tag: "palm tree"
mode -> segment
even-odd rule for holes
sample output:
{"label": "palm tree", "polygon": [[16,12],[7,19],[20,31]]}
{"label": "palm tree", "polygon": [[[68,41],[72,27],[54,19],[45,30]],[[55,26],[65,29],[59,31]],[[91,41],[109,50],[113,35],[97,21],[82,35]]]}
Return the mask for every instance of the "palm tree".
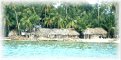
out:
{"label": "palm tree", "polygon": [[17,7],[19,7],[13,4],[12,8],[10,8],[14,11],[15,15],[16,24],[18,33],[18,35],[20,35],[19,26],[18,18]]}
{"label": "palm tree", "polygon": [[66,27],[69,28],[77,28],[78,27],[77,22],[77,20],[72,20],[68,22]]}
{"label": "palm tree", "polygon": [[9,19],[9,16],[5,16],[6,19],[5,24],[7,30],[6,31],[6,36],[7,36],[10,30],[10,26],[12,26],[12,24]]}
{"label": "palm tree", "polygon": [[31,29],[38,23],[39,23],[40,18],[36,13],[33,7],[32,9],[27,8],[25,9],[24,10],[22,16],[24,17],[20,20],[21,24],[21,28],[22,26],[24,30],[27,30],[25,29],[30,30],[31,33]]}

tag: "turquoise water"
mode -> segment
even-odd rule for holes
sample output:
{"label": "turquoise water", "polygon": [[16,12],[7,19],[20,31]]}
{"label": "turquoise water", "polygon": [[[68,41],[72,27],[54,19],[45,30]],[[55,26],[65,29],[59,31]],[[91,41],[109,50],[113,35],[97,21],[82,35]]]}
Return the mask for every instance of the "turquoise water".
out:
{"label": "turquoise water", "polygon": [[53,56],[51,57],[56,56],[57,56],[61,57],[59,56],[70,57],[115,57],[117,56],[117,52],[118,48],[117,49],[118,44],[112,43],[92,43],[76,42],[70,42],[64,41],[66,42],[58,41],[3,41],[3,47],[4,47],[3,51],[3,55],[6,56],[13,57],[17,56],[15,57],[24,56],[32,56],[30,57],[39,56]]}

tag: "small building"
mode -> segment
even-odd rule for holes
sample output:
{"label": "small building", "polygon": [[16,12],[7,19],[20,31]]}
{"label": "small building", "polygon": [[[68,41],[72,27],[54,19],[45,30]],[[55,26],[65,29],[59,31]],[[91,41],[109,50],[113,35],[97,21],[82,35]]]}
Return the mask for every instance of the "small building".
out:
{"label": "small building", "polygon": [[8,35],[8,37],[15,36],[17,36],[17,31],[15,30],[11,30]]}
{"label": "small building", "polygon": [[88,39],[101,38],[106,38],[107,34],[107,31],[102,28],[87,28],[87,29],[83,31],[84,37],[84,39]]}
{"label": "small building", "polygon": [[54,29],[45,28],[41,28],[39,29],[35,32],[35,35],[38,37],[53,38],[62,38],[60,39],[69,38],[79,38],[79,34],[76,30],[72,29],[58,29],[54,28]]}
{"label": "small building", "polygon": [[70,32],[66,29],[52,29],[49,34],[49,38],[68,38],[68,33]]}

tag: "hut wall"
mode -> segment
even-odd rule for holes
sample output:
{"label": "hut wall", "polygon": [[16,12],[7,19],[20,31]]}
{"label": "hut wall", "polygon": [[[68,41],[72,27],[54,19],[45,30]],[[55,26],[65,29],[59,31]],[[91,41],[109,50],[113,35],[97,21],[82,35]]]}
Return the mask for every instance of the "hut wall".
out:
{"label": "hut wall", "polygon": [[98,38],[98,39],[103,37],[101,36],[103,35],[95,34],[93,35],[91,35],[91,39]]}
{"label": "hut wall", "polygon": [[76,35],[69,35],[68,38],[78,38],[80,36]]}
{"label": "hut wall", "polygon": [[85,34],[84,37],[84,39],[92,39],[99,38],[97,39],[101,38],[105,38],[106,36],[106,34],[102,35],[103,34]]}
{"label": "hut wall", "polygon": [[89,34],[85,34],[84,37],[84,39],[89,39]]}

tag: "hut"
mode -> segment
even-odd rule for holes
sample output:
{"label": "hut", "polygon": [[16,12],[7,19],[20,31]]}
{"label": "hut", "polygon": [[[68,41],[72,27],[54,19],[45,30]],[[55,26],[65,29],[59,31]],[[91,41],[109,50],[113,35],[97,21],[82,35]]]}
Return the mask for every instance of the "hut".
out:
{"label": "hut", "polygon": [[49,36],[49,32],[50,34],[51,30],[47,28],[39,28],[36,32],[35,30],[35,35],[38,37],[44,37],[48,38]]}
{"label": "hut", "polygon": [[67,38],[68,36],[69,31],[66,29],[52,29],[50,33],[49,32],[49,37],[52,38]]}
{"label": "hut", "polygon": [[39,37],[52,38],[63,38],[61,39],[66,38],[78,38],[79,34],[78,32],[73,29],[58,29],[54,28],[54,29],[45,28],[42,28],[38,29],[35,33],[35,35]]}
{"label": "hut", "polygon": [[84,39],[88,39],[97,38],[106,38],[107,34],[107,31],[102,28],[87,28],[87,29],[83,31],[84,37]]}
{"label": "hut", "polygon": [[8,38],[12,40],[19,40],[20,37],[18,35],[16,30],[11,30],[8,35]]}
{"label": "hut", "polygon": [[80,35],[78,32],[73,29],[69,29],[69,31],[68,36],[72,38],[79,38],[79,34]]}
{"label": "hut", "polygon": [[17,31],[13,30],[11,30],[8,35],[9,37],[13,36],[17,36]]}

